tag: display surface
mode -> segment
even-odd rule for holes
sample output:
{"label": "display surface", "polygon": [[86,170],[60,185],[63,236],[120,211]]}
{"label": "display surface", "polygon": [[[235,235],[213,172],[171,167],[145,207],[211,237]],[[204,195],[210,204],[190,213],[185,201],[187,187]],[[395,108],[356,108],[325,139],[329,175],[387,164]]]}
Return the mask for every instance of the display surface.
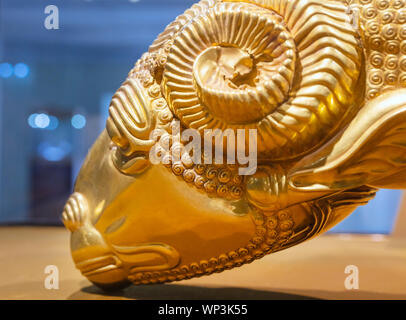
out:
{"label": "display surface", "polygon": [[[230,269],[310,239],[331,228],[351,213],[357,206],[367,203],[379,188],[406,189],[406,39],[406,9],[404,1],[363,1],[355,2],[312,0],[274,0],[230,1],[203,0],[188,10],[167,27],[136,64],[112,100],[106,128],[90,151],[77,180],[74,193],[68,201],[63,213],[63,221],[71,233],[71,250],[76,266],[89,280],[104,288],[113,288],[131,283],[138,284],[159,283],[185,279]],[[246,171],[247,161],[240,151],[255,156],[255,170]],[[188,148],[191,140],[200,142],[198,150]],[[255,152],[251,152],[251,141],[255,141]],[[210,161],[207,151],[217,156]],[[203,148],[208,140],[211,148]],[[209,129],[213,135],[206,139]]]}

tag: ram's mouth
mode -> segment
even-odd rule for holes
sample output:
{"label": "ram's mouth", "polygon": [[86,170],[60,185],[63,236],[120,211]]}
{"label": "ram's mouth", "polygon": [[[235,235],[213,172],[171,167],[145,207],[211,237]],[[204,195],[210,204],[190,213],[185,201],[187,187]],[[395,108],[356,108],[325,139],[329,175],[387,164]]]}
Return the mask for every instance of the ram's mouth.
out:
{"label": "ram's mouth", "polygon": [[105,255],[107,256],[102,256],[90,259],[77,263],[76,266],[81,272],[85,277],[95,276],[107,272],[120,269],[122,265],[121,261],[114,255]]}
{"label": "ram's mouth", "polygon": [[127,175],[134,175],[139,174],[149,167],[150,163],[146,156],[143,152],[136,153],[130,156],[124,155],[118,147],[113,147],[112,152],[112,161],[115,167],[121,172]]}

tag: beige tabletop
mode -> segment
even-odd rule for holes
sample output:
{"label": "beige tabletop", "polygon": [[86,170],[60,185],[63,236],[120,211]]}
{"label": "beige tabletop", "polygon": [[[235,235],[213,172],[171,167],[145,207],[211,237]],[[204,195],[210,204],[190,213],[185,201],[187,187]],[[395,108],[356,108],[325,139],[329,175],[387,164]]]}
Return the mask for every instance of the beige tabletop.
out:
{"label": "beige tabletop", "polygon": [[[406,299],[406,238],[398,237],[325,235],[285,251],[270,255],[243,267],[210,276],[169,284],[137,287],[133,286],[123,291],[112,294],[105,293],[93,286],[75,269],[70,257],[69,248],[69,233],[62,228],[54,227],[0,227],[0,299],[189,299],[307,299],[311,298],[334,299]],[[45,288],[44,282],[47,275],[44,271],[47,265],[56,265],[59,271],[59,290],[49,290]],[[346,290],[344,283],[347,276],[344,271],[347,265],[355,265],[359,272],[359,290]]]}

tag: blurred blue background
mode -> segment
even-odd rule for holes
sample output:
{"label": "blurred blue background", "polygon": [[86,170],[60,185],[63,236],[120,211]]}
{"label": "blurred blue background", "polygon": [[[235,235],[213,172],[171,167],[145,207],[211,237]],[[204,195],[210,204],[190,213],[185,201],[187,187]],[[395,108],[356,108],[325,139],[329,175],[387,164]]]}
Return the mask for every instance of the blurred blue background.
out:
{"label": "blurred blue background", "polygon": [[[91,144],[103,129],[110,99],[136,61],[168,23],[193,4],[193,0],[56,0],[51,2],[40,0],[0,0],[0,168],[1,172],[0,189],[0,224],[28,223],[33,224],[60,224],[60,213],[72,187],[74,179]],[[390,233],[394,224],[401,197],[401,192],[384,190],[368,205],[363,207],[335,228],[333,232],[376,233]],[[44,11],[48,5],[56,5],[59,10],[59,30],[47,30],[43,24],[48,15]]]}

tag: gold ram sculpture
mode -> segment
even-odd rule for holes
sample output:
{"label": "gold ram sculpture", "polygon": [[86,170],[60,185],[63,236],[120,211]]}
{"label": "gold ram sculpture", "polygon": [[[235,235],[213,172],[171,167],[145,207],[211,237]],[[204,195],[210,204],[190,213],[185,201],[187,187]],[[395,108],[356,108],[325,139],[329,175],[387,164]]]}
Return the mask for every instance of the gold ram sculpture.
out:
{"label": "gold ram sculpture", "polygon": [[[406,189],[406,0],[366,0],[344,1],[308,0],[254,0],[238,1],[204,0],[193,6],[168,26],[136,64],[111,101],[106,128],[90,151],[76,182],[75,191],[66,204],[63,214],[64,225],[71,231],[71,249],[74,262],[83,275],[100,287],[111,289],[133,284],[150,284],[176,281],[223,271],[249,263],[267,254],[288,248],[318,235],[336,225],[356,208],[372,199],[379,188]],[[215,133],[207,141],[224,142],[235,134],[243,132],[234,148],[248,150],[249,157],[255,155],[255,169],[244,171],[247,163],[241,160],[229,161],[236,149],[227,154],[227,161],[210,161],[207,151],[226,151],[225,143],[193,152],[187,147],[188,139],[179,139],[180,130],[192,130],[202,137],[208,132]],[[217,160],[225,159],[221,152]],[[251,141],[257,148],[251,150]]]}

